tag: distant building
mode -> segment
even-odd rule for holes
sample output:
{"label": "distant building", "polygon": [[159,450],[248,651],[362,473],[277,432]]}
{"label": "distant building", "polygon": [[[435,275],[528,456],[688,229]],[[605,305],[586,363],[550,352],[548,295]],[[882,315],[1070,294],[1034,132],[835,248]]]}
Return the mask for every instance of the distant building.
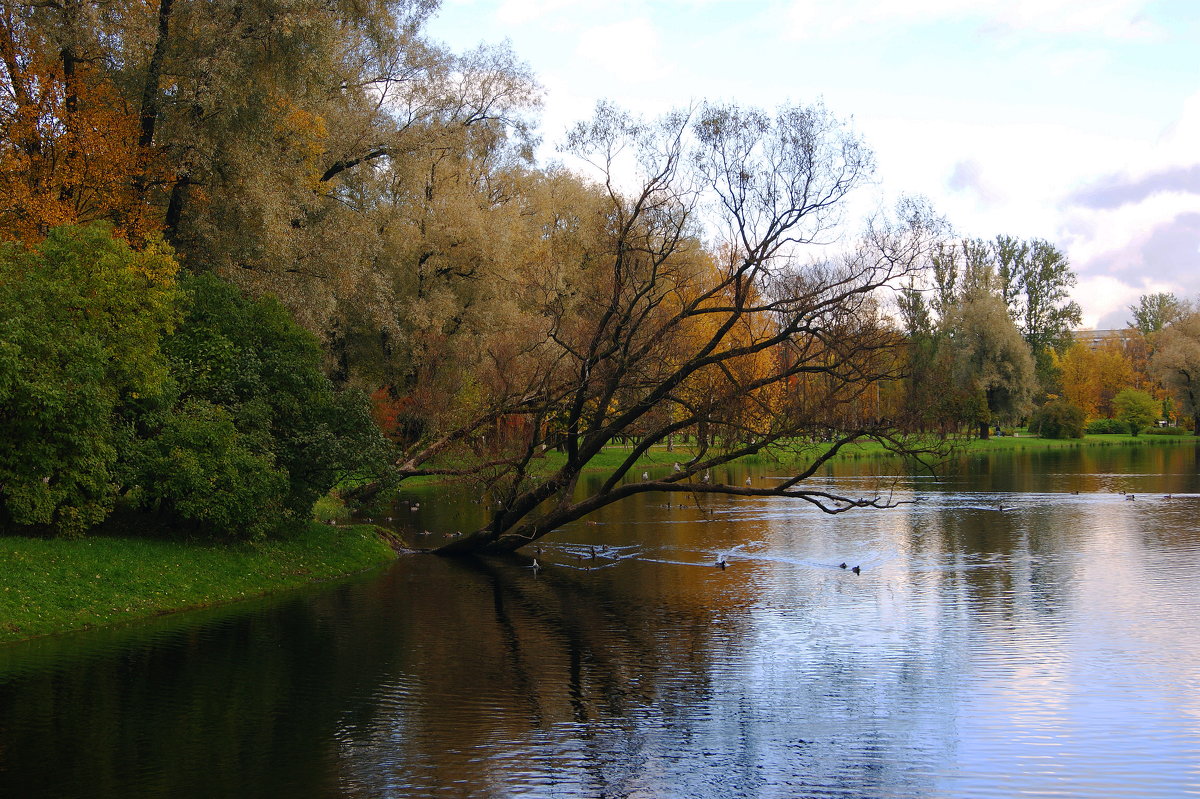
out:
{"label": "distant building", "polygon": [[1113,339],[1118,340],[1123,347],[1140,334],[1133,328],[1122,328],[1120,329],[1089,329],[1073,331],[1073,337],[1093,350],[1100,348]]}

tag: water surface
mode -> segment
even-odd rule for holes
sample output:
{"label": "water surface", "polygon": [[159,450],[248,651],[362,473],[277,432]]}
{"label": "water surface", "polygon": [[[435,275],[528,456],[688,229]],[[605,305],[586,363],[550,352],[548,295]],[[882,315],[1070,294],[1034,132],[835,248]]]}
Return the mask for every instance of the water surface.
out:
{"label": "water surface", "polygon": [[[917,504],[831,516],[782,500],[635,498],[544,540],[539,572],[523,558],[459,562],[411,555],[384,571],[259,602],[0,648],[0,796],[107,797],[513,797],[1165,797],[1200,796],[1200,492],[1194,447],[1154,447],[975,458],[950,479],[887,474],[894,466],[843,467],[823,478],[829,487],[857,496],[883,487]],[[420,541],[434,542],[474,521],[480,506],[423,495],[417,511],[398,505],[392,523]]]}

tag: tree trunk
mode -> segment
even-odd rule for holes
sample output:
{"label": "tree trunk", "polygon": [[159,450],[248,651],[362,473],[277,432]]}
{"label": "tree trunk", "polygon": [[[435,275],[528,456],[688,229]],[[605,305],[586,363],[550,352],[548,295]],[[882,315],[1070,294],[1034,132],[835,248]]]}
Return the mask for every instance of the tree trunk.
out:
{"label": "tree trunk", "polygon": [[979,423],[979,438],[985,440],[989,439],[990,435],[990,422],[984,421]]}
{"label": "tree trunk", "polygon": [[139,116],[139,147],[144,150],[150,147],[153,142],[158,113],[158,100],[160,88],[162,66],[165,56],[169,34],[169,25],[173,0],[161,0],[159,7],[157,35],[154,49],[148,66],[142,94]]}

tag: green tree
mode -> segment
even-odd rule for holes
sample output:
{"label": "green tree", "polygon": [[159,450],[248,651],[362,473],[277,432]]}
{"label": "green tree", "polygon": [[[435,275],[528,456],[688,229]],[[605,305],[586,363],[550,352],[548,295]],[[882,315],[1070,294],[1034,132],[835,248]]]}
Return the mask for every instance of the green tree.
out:
{"label": "green tree", "polygon": [[1172,293],[1156,293],[1140,296],[1136,304],[1128,306],[1133,318],[1130,325],[1146,336],[1159,332],[1166,326],[1178,320],[1191,311],[1189,305]]}
{"label": "green tree", "polygon": [[359,391],[336,391],[321,370],[321,354],[314,336],[298,326],[276,299],[246,299],[236,288],[212,275],[190,276],[180,284],[187,296],[184,319],[176,332],[162,342],[174,380],[160,410],[144,418],[144,441],[137,461],[140,504],[230,536],[259,535],[308,516],[316,499],[357,470],[380,471],[386,455],[384,443],[372,421],[367,400]]}
{"label": "green tree", "polygon": [[1086,418],[1084,411],[1077,406],[1065,400],[1059,399],[1045,403],[1032,416],[1029,425],[1029,430],[1044,438],[1058,439],[1083,437]]}
{"label": "green tree", "polygon": [[12,244],[0,249],[0,520],[7,524],[48,526],[62,534],[77,535],[106,518],[118,497],[121,448],[129,438],[129,418],[150,397],[160,393],[167,378],[167,363],[160,350],[160,340],[176,321],[175,261],[166,247],[155,244],[138,253],[113,236],[106,225],[52,228],[44,242],[29,251]]}
{"label": "green tree", "polygon": [[1157,418],[1160,406],[1150,394],[1133,389],[1124,389],[1113,398],[1113,405],[1116,411],[1116,418],[1127,425],[1132,435],[1136,436]]}
{"label": "green tree", "polygon": [[1035,361],[1037,373],[1043,391],[1050,391],[1057,382],[1052,353],[1063,353],[1073,342],[1071,330],[1079,325],[1081,318],[1081,308],[1070,296],[1070,289],[1076,284],[1076,276],[1064,254],[1047,241],[1037,239],[1028,244],[1028,256],[1020,276],[1020,284],[1023,296],[1019,322],[1021,331],[1029,345]]}
{"label": "green tree", "polygon": [[1009,235],[1002,234],[996,236],[992,244],[995,259],[1000,295],[1014,320],[1019,319],[1021,306],[1021,283],[1029,252],[1029,244]]}

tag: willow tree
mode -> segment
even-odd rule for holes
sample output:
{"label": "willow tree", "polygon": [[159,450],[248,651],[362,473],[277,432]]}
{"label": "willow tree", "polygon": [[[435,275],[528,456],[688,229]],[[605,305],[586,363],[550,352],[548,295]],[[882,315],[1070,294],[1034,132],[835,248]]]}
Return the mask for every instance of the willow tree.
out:
{"label": "willow tree", "polygon": [[[569,138],[568,153],[592,170],[603,202],[583,224],[595,224],[595,238],[568,258],[549,257],[541,269],[526,271],[509,296],[525,321],[486,342],[493,363],[474,377],[478,384],[504,386],[495,401],[481,400],[475,416],[430,436],[398,466],[400,474],[473,475],[495,507],[488,524],[439,549],[441,554],[514,550],[605,505],[645,491],[793,497],[835,514],[852,507],[885,505],[880,497],[850,498],[806,486],[804,482],[847,443],[873,438],[894,449],[909,449],[897,419],[888,417],[873,400],[880,385],[900,379],[902,339],[881,313],[877,295],[922,266],[936,231],[926,208],[911,202],[900,222],[874,225],[858,245],[833,257],[813,257],[837,229],[845,198],[872,170],[872,154],[846,126],[821,107],[784,107],[773,113],[710,104],[648,124],[603,104],[592,121],[577,127]],[[796,473],[768,484],[727,486],[711,480],[713,468],[779,445],[796,448]],[[690,459],[665,476],[639,475],[636,463],[647,450],[682,432],[707,430]],[[576,495],[578,476],[609,442],[636,430],[640,436],[624,461],[586,496]],[[547,475],[537,461],[550,446],[565,453],[562,465]]]}
{"label": "willow tree", "polygon": [[1158,335],[1156,351],[1151,360],[1151,372],[1180,400],[1182,413],[1193,415],[1193,429],[1200,435],[1200,313],[1192,311],[1164,327]]}
{"label": "willow tree", "polygon": [[955,362],[955,374],[958,385],[977,396],[980,400],[975,418],[967,420],[977,423],[980,438],[988,438],[991,421],[1014,421],[1030,411],[1037,386],[1034,360],[1029,346],[1010,317],[1001,295],[991,291],[981,290],[965,296],[949,323]]}

